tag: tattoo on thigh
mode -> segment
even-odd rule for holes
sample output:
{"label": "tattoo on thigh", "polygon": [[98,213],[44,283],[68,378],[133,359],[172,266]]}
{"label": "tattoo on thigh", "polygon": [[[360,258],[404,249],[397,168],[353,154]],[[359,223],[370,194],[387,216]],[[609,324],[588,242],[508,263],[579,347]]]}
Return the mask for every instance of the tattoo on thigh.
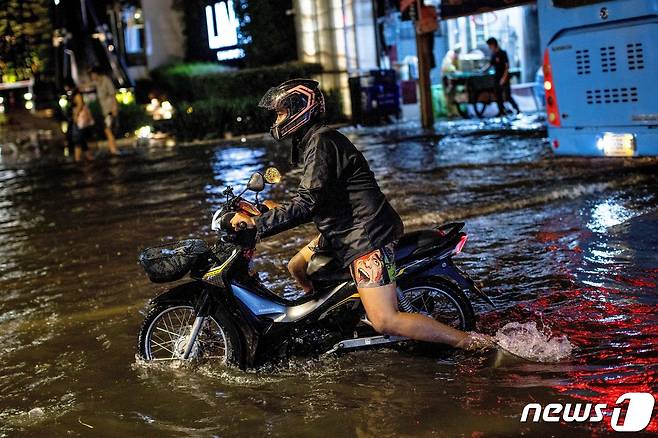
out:
{"label": "tattoo on thigh", "polygon": [[384,285],[386,280],[384,274],[384,262],[381,251],[377,250],[355,260],[352,267],[353,271],[353,275],[357,286],[367,285],[376,286]]}

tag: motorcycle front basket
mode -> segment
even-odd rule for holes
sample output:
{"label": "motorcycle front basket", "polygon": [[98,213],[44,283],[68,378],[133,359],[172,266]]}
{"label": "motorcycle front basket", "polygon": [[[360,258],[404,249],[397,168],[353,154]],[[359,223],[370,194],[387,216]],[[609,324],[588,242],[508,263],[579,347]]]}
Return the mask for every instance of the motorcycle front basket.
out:
{"label": "motorcycle front basket", "polygon": [[180,241],[164,244],[145,249],[141,253],[139,257],[139,263],[142,266],[152,282],[159,283],[169,282],[177,280],[181,278],[189,272],[198,256],[207,252],[208,248],[205,242],[199,239],[189,239]]}

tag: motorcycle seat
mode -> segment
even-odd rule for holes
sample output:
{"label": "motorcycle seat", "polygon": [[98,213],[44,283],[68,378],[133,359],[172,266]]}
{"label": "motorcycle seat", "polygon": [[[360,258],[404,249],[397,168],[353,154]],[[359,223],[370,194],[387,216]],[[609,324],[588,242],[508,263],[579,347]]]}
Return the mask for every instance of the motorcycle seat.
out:
{"label": "motorcycle seat", "polygon": [[444,238],[434,230],[420,230],[404,234],[400,239],[395,249],[395,259],[397,263],[412,255],[418,248],[427,247],[434,247],[439,245]]}
{"label": "motorcycle seat", "polygon": [[317,251],[312,256],[307,267],[307,276],[315,283],[336,283],[351,280],[351,275],[348,269],[341,266],[330,251]]}
{"label": "motorcycle seat", "polygon": [[[464,223],[449,223],[437,229],[419,230],[404,234],[397,243],[395,251],[395,261],[398,268],[412,256],[420,256],[426,253],[435,252],[439,253],[453,245]],[[349,269],[342,267],[337,261],[330,250],[320,250],[315,252],[311,258],[307,267],[307,275],[314,283],[331,284],[351,280]]]}
{"label": "motorcycle seat", "polygon": [[395,261],[398,266],[407,261],[410,256],[419,256],[430,252],[435,253],[439,253],[454,245],[459,237],[459,232],[463,227],[464,223],[448,223],[436,229],[427,229],[410,232],[403,235],[398,242],[395,251]]}

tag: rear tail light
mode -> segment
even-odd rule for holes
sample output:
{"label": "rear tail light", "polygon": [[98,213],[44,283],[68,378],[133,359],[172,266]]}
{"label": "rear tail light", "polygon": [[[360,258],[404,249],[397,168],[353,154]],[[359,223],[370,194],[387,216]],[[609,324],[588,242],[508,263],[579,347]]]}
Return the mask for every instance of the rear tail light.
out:
{"label": "rear tail light", "polygon": [[550,65],[549,49],[547,48],[544,54],[544,63],[543,67],[544,75],[544,86],[546,98],[546,104],[547,116],[549,124],[558,128],[561,124],[560,116],[555,89],[555,84],[553,80],[551,63]]}
{"label": "rear tail light", "polygon": [[455,255],[460,253],[465,245],[468,238],[468,235],[464,234],[460,239],[460,240],[455,247],[454,252]]}

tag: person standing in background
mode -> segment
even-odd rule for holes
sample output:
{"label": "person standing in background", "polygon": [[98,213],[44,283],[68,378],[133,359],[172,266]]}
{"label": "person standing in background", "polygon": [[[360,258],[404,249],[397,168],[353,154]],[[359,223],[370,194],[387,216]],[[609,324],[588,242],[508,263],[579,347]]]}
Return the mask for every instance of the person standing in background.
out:
{"label": "person standing in background", "polygon": [[61,107],[61,115],[66,124],[66,146],[69,152],[73,151],[75,146],[73,141],[74,125],[73,113],[74,101],[74,96],[77,91],[79,93],[75,84],[72,80],[67,80],[64,84],[64,94],[66,97],[66,105]]}
{"label": "person standing in background", "polygon": [[443,91],[446,103],[446,110],[448,117],[455,117],[459,115],[455,100],[456,88],[449,75],[460,71],[460,67],[459,56],[462,48],[458,45],[455,48],[447,51],[442,61],[441,68],[442,81]]}
{"label": "person standing in background", "polygon": [[118,104],[116,100],[116,90],[111,80],[103,71],[100,67],[96,66],[90,70],[90,76],[96,88],[96,95],[102,110],[104,123],[104,132],[108,141],[108,146],[112,155],[119,155],[114,134],[114,129],[116,129],[118,113]]}
{"label": "person standing in background", "polygon": [[492,67],[495,71],[495,89],[496,99],[499,111],[498,116],[504,116],[507,112],[504,106],[504,102],[509,102],[517,113],[520,113],[520,109],[511,94],[511,90],[509,68],[509,59],[506,51],[501,49],[496,38],[491,37],[486,41],[491,53],[489,64],[485,67],[485,71]]}
{"label": "person standing in background", "polygon": [[72,112],[71,141],[74,146],[74,158],[76,162],[81,161],[83,151],[87,160],[92,160],[93,156],[88,149],[88,138],[91,130],[94,124],[94,120],[90,110],[86,104],[82,95],[78,89],[71,90]]}

